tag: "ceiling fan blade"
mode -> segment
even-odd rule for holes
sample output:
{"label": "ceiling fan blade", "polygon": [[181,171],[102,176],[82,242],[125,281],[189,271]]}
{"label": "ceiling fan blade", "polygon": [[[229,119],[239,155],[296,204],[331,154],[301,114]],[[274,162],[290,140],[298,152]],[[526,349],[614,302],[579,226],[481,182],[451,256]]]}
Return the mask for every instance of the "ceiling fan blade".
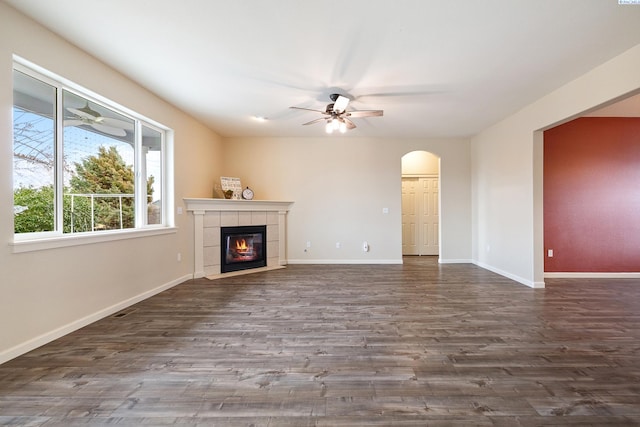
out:
{"label": "ceiling fan blade", "polygon": [[417,101],[421,101],[425,97],[448,93],[451,89],[443,84],[430,84],[428,85],[395,85],[380,87],[375,87],[363,88],[355,94],[353,100],[361,101],[366,98],[387,98],[394,97],[403,98],[405,102],[410,98],[416,98]]}
{"label": "ceiling fan blade", "polygon": [[65,119],[64,122],[64,126],[77,126],[85,124],[86,123],[81,120],[77,119]]}
{"label": "ceiling fan blade", "polygon": [[132,131],[134,130],[134,124],[131,122],[115,118],[107,117],[102,116],[99,120],[99,124],[102,124],[111,127]]}
{"label": "ceiling fan blade", "polygon": [[327,112],[319,110],[312,109],[300,107],[291,106],[290,109],[294,109],[308,111],[317,112],[322,114],[327,115]]}
{"label": "ceiling fan blade", "polygon": [[333,112],[340,114],[341,113],[345,111],[349,103],[350,99],[341,95],[338,95],[333,105]]}
{"label": "ceiling fan blade", "polygon": [[322,117],[305,123],[302,124],[304,125],[308,125],[316,123],[327,119],[324,117]]}
{"label": "ceiling fan blade", "polygon": [[362,117],[366,117],[383,116],[383,110],[364,110],[360,111],[351,111],[344,114],[348,117],[358,118]]}
{"label": "ceiling fan blade", "polygon": [[342,119],[346,125],[349,130],[356,128],[355,122],[354,124],[351,120],[347,119],[349,118],[344,117]]}
{"label": "ceiling fan blade", "polygon": [[434,91],[424,91],[420,92],[395,92],[373,93],[368,93],[358,96],[357,98],[358,102],[364,98],[378,98],[401,97],[421,97],[433,95],[439,93]]}
{"label": "ceiling fan blade", "polygon": [[126,131],[122,129],[114,127],[104,125],[96,123],[92,123],[91,126],[95,129],[102,132],[110,135],[122,137],[126,136]]}

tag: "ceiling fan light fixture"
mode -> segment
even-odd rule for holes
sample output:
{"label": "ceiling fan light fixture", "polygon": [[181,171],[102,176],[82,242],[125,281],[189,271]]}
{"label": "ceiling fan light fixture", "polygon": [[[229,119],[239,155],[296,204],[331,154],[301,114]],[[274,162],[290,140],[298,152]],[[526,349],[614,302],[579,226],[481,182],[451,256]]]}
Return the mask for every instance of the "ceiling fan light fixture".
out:
{"label": "ceiling fan light fixture", "polygon": [[332,121],[332,124],[333,130],[339,130],[340,128],[340,120],[336,118],[335,117]]}
{"label": "ceiling fan light fixture", "polygon": [[341,121],[339,125],[339,129],[341,133],[345,133],[347,129],[347,126],[345,122],[343,121]]}
{"label": "ceiling fan light fixture", "polygon": [[332,133],[334,129],[333,124],[333,120],[328,120],[326,124],[326,125],[325,129],[326,133],[330,134]]}

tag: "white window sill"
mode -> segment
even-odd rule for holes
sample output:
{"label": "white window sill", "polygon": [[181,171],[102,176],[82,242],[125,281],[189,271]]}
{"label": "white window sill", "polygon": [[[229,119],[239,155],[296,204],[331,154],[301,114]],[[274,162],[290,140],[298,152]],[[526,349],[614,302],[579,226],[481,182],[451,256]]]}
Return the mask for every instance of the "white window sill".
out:
{"label": "white window sill", "polygon": [[20,253],[74,246],[104,242],[121,240],[176,233],[177,227],[162,227],[160,228],[139,229],[108,231],[96,233],[76,234],[68,234],[63,236],[59,236],[24,240],[14,240],[10,245],[12,248],[13,253]]}

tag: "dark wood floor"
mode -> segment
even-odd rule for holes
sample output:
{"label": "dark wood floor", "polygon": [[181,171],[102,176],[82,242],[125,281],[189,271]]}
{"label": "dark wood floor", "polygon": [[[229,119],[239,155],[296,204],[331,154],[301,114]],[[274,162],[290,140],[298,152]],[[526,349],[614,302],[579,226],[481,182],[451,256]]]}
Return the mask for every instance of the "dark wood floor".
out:
{"label": "dark wood floor", "polygon": [[295,265],[279,270],[211,281],[204,279],[190,281],[0,366],[0,425],[66,426],[89,425],[205,425],[305,426],[309,425],[432,426],[640,425],[640,283],[636,280],[548,280],[546,289],[534,290],[471,265],[438,265],[434,258],[407,258],[404,265],[311,266]]}

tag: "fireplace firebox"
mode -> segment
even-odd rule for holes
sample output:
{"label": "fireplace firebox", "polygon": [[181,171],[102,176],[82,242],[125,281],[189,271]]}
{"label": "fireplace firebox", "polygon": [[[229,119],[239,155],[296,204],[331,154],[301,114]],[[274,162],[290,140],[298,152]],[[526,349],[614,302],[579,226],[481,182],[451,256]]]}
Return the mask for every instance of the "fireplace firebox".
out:
{"label": "fireplace firebox", "polygon": [[267,265],[266,242],[266,226],[248,226],[226,227],[221,227],[221,273],[231,272],[248,269],[263,267]]}

